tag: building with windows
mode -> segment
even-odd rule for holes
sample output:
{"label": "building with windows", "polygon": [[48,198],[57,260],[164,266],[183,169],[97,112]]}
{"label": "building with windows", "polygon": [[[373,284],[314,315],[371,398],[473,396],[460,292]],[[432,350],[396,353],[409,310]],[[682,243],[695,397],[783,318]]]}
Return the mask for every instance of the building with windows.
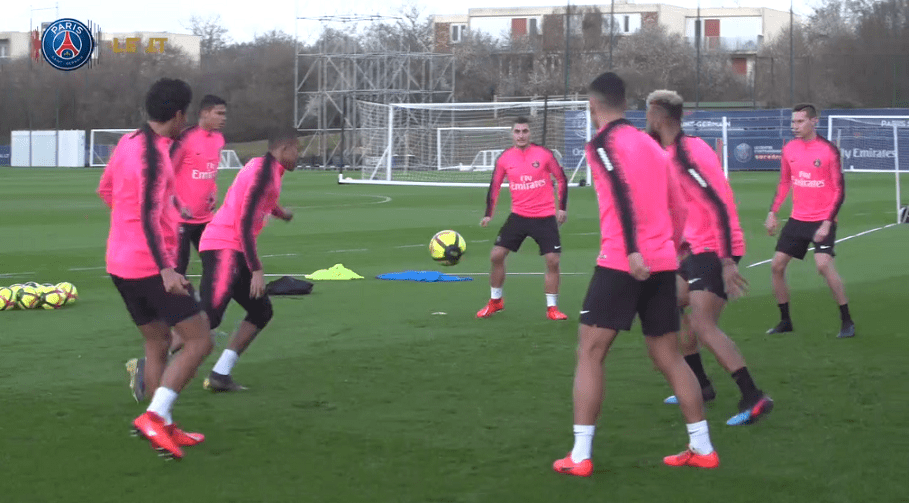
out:
{"label": "building with windows", "polygon": [[649,23],[662,24],[668,32],[685,36],[693,45],[699,37],[703,50],[722,50],[729,53],[734,70],[744,76],[751,76],[756,56],[762,44],[778,35],[789,22],[789,12],[766,8],[723,8],[693,9],[664,4],[629,3],[625,0],[616,0],[614,4],[582,5],[523,8],[483,8],[469,9],[466,15],[432,15],[435,47],[436,52],[450,52],[471,33],[481,33],[503,41],[523,41],[523,46],[534,52],[560,52],[565,50],[567,38],[573,39],[572,46],[589,51],[601,49],[605,46],[603,37],[628,35],[636,32]]}
{"label": "building with windows", "polygon": [[[123,56],[164,51],[170,49],[178,49],[185,54],[194,62],[198,64],[202,55],[200,47],[201,37],[195,35],[164,32],[150,32],[144,31],[134,32],[110,33],[101,31],[101,41],[96,40],[97,50],[106,56],[109,52],[113,56],[123,55]],[[29,32],[0,32],[0,64],[13,59],[29,57],[32,53],[32,39]]]}

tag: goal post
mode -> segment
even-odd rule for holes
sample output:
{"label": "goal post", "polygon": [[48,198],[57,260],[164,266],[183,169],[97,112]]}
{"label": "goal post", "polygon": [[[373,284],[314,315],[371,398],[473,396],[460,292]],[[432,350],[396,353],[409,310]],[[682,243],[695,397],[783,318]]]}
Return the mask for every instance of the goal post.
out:
{"label": "goal post", "polygon": [[467,127],[440,127],[436,129],[437,163],[437,170],[456,169],[462,171],[489,171],[493,169],[496,158],[505,150],[501,147],[495,148],[488,148],[492,145],[508,145],[511,128],[507,126],[479,126]]}
{"label": "goal post", "polygon": [[339,176],[339,183],[380,183],[385,184],[455,186],[487,186],[497,156],[513,144],[510,131],[516,117],[529,118],[531,129],[531,141],[550,149],[563,166],[570,185],[575,186],[587,184],[591,178],[583,149],[593,132],[587,101],[550,101],[463,103],[383,104],[357,101],[357,122],[351,154],[356,163]]}
{"label": "goal post", "polygon": [[[89,157],[89,166],[94,167],[102,167],[106,166],[114,149],[121,138],[125,135],[136,131],[135,127],[132,129],[94,129],[90,130]],[[238,156],[234,150],[221,150],[219,160],[218,169],[241,169],[243,165]]]}
{"label": "goal post", "polygon": [[[827,120],[828,139],[840,149],[843,172],[872,173],[894,173],[896,220],[899,224],[902,205],[901,188],[901,174],[909,171],[905,160],[909,158],[909,116],[853,115],[830,115]],[[900,158],[904,159],[901,165]]]}
{"label": "goal post", "polygon": [[131,129],[91,129],[90,134],[89,157],[89,166],[94,167],[101,167],[106,166],[114,149],[122,136],[137,131],[133,128]]}
{"label": "goal post", "polygon": [[234,150],[221,150],[218,168],[219,170],[232,169],[241,169],[243,165],[238,156]]}

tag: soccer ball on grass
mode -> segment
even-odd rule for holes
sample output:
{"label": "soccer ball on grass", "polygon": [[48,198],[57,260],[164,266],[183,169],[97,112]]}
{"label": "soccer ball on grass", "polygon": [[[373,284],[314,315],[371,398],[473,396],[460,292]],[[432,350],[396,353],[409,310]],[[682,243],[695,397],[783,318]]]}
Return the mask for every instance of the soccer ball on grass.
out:
{"label": "soccer ball on grass", "polygon": [[15,300],[15,294],[11,288],[5,287],[0,287],[0,311],[9,310],[15,308],[16,303]]}
{"label": "soccer ball on grass", "polygon": [[442,265],[449,266],[457,264],[466,251],[466,242],[460,234],[453,230],[443,230],[434,235],[429,245],[430,256],[438,263]]}
{"label": "soccer ball on grass", "polygon": [[32,309],[39,306],[41,299],[41,294],[38,289],[28,285],[24,285],[18,291],[16,297],[16,306],[20,309]]}
{"label": "soccer ball on grass", "polygon": [[68,305],[74,303],[78,298],[78,292],[76,286],[69,282],[61,282],[56,285],[56,289],[61,292],[65,295],[65,304]]}

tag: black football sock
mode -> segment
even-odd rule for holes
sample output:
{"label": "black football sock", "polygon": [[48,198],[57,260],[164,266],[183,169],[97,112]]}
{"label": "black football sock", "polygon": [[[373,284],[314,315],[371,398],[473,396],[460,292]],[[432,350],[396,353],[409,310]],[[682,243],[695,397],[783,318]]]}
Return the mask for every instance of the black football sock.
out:
{"label": "black football sock", "polygon": [[848,306],[848,303],[839,306],[841,316],[841,320],[844,325],[852,322]]}
{"label": "black football sock", "polygon": [[778,304],[780,311],[781,317],[781,321],[786,321],[791,322],[789,310],[789,302]]}
{"label": "black football sock", "polygon": [[749,372],[745,366],[730,374],[740,389],[743,399],[747,403],[752,403],[758,400],[763,394],[763,392],[757,388]]}
{"label": "black football sock", "polygon": [[707,376],[703,367],[700,352],[697,352],[693,354],[684,356],[686,362],[692,370],[697,378],[700,386],[703,389],[712,383]]}

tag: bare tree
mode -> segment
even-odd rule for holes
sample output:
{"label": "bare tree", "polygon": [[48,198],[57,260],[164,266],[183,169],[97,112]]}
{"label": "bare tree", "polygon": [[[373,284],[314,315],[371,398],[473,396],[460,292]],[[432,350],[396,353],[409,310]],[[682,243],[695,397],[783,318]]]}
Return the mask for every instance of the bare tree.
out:
{"label": "bare tree", "polygon": [[185,26],[192,34],[200,37],[200,49],[203,65],[212,57],[225,48],[231,43],[227,28],[223,26],[220,15],[212,15],[204,18],[200,16],[194,15],[188,20],[188,26]]}

